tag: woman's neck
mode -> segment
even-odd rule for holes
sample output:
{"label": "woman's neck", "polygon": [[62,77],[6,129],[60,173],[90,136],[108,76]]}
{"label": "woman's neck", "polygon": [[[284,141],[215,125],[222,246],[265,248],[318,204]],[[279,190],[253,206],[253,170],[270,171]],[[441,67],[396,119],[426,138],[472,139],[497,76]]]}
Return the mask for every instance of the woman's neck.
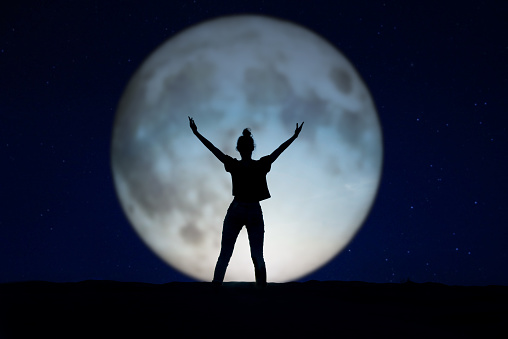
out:
{"label": "woman's neck", "polygon": [[252,160],[252,153],[241,153],[241,160],[244,161],[248,161]]}

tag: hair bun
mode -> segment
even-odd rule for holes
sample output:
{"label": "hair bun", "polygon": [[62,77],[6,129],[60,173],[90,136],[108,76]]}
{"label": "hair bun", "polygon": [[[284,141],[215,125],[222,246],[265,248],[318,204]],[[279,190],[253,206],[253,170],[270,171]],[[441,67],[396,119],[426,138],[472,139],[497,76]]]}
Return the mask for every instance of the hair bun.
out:
{"label": "hair bun", "polygon": [[252,152],[255,148],[254,140],[253,140],[251,132],[249,128],[245,128],[242,133],[242,135],[238,138],[237,142],[237,146],[236,148],[240,153],[245,152]]}
{"label": "hair bun", "polygon": [[246,137],[251,137],[252,134],[251,133],[249,128],[245,128],[243,131],[242,135]]}

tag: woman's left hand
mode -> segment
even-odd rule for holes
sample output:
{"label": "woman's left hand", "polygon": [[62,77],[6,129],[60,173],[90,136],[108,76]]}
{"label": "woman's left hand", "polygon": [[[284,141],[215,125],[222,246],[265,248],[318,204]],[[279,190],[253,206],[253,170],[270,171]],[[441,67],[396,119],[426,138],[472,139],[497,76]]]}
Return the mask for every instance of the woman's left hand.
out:
{"label": "woman's left hand", "polygon": [[299,126],[298,127],[298,123],[296,123],[295,135],[297,138],[302,129],[304,122],[301,122],[303,123]]}

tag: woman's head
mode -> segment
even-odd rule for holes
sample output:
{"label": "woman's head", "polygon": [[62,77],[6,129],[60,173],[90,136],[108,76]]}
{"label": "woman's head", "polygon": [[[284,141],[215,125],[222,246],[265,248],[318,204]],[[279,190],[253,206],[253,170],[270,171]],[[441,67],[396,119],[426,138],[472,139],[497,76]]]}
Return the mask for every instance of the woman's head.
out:
{"label": "woman's head", "polygon": [[243,131],[242,136],[239,137],[237,143],[236,149],[242,154],[243,153],[252,153],[255,147],[254,141],[251,134],[250,129],[246,128]]}

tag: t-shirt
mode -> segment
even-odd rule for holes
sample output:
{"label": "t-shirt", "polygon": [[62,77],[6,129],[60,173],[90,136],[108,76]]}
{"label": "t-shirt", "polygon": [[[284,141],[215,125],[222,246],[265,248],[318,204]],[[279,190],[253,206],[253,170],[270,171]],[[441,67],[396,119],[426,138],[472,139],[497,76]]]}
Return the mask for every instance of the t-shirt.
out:
{"label": "t-shirt", "polygon": [[250,160],[247,164],[241,161],[228,156],[227,159],[224,163],[226,171],[230,173],[232,177],[232,192],[236,199],[246,202],[255,202],[270,198],[270,194],[268,188],[266,180],[266,174],[270,171],[271,165],[271,160],[269,156],[265,156],[258,160]]}

